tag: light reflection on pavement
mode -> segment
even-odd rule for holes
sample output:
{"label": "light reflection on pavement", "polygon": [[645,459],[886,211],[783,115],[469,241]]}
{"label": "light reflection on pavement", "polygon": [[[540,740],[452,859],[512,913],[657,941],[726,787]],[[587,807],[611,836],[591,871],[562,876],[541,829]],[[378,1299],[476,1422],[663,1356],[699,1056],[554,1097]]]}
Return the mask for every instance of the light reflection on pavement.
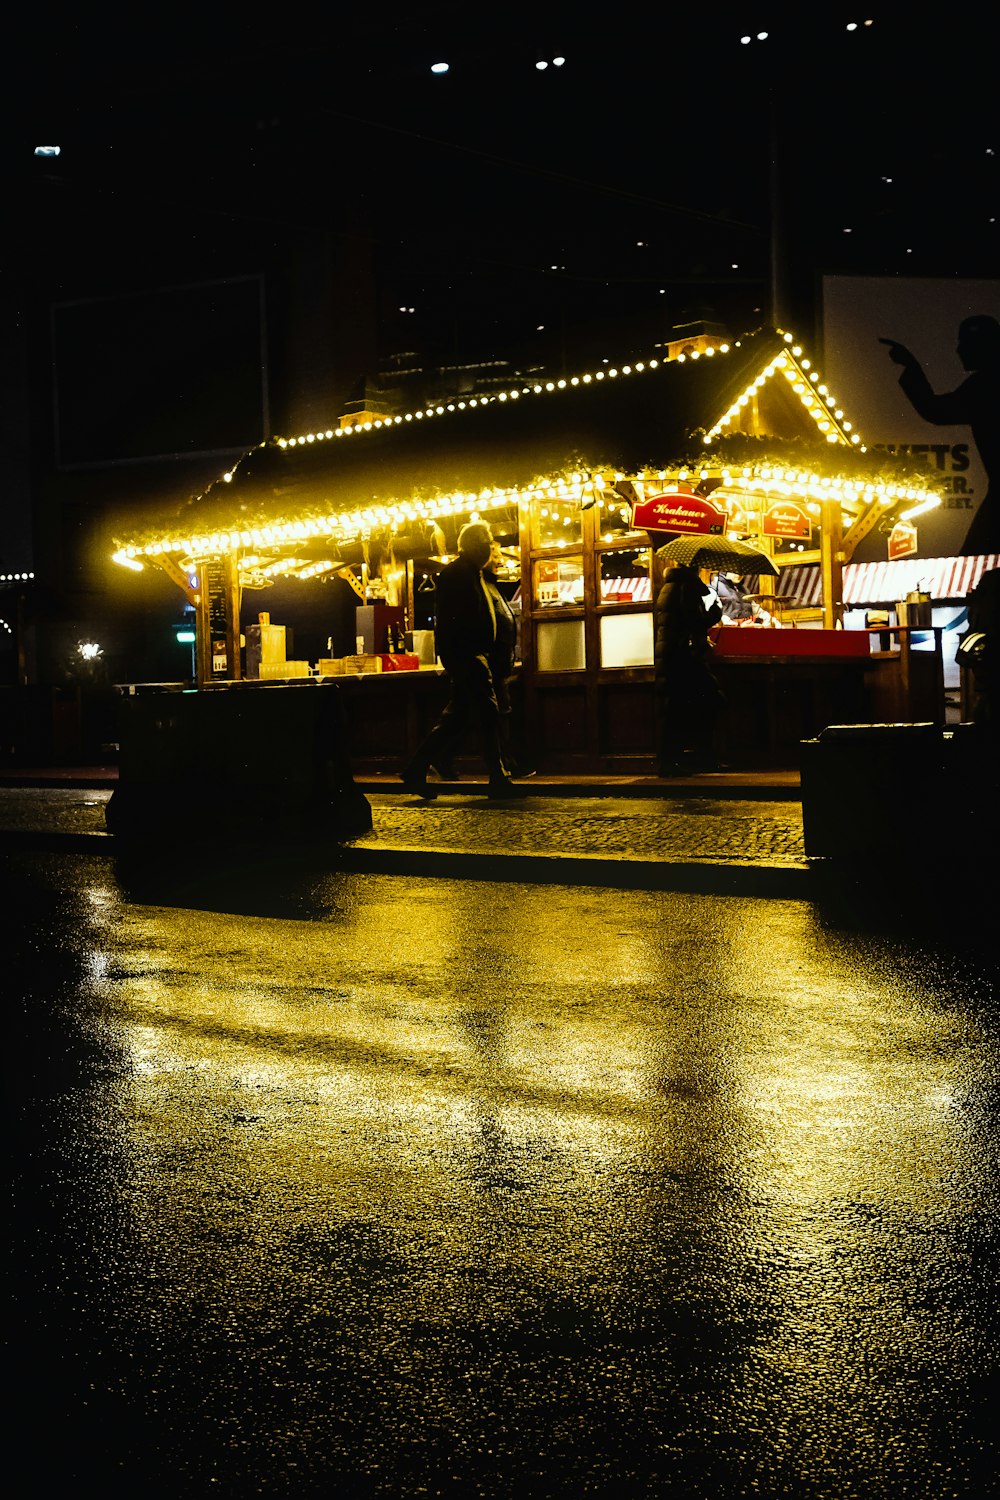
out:
{"label": "light reflection on pavement", "polygon": [[290,872],[284,889],[260,890],[261,870],[153,875],[131,892],[108,860],[21,854],[8,859],[15,919],[12,979],[29,1043],[17,1097],[25,1142],[29,1304],[42,1308],[40,1346],[56,1370],[51,1412],[77,1439],[49,1461],[60,1481],[89,1479],[105,1493],[409,1496],[756,1495],[903,1497],[972,1496],[986,1446],[997,1153],[995,976],[983,961],[944,946],[840,931],[807,902]]}

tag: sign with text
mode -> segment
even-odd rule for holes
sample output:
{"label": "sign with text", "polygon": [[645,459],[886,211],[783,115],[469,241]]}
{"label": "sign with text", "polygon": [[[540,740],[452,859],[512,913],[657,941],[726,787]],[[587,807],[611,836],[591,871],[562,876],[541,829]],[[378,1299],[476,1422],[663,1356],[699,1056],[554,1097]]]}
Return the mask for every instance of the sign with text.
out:
{"label": "sign with text", "polygon": [[769,507],[764,513],[762,527],[762,535],[784,538],[802,539],[807,540],[811,535],[812,525],[808,513],[799,505],[793,502],[777,502]]}
{"label": "sign with text", "polygon": [[917,528],[909,522],[898,522],[893,527],[888,540],[888,560],[893,560],[914,554],[918,551]]}
{"label": "sign with text", "polygon": [[723,534],[727,520],[727,513],[709,500],[683,490],[671,490],[658,495],[648,496],[634,504],[632,512],[632,526],[637,529],[698,534]]}

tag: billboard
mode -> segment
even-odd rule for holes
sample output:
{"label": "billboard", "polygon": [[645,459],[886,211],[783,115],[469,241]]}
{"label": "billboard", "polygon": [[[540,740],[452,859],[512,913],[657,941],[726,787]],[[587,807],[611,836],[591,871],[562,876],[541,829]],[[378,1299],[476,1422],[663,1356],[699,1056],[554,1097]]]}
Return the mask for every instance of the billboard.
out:
{"label": "billboard", "polygon": [[[848,414],[868,448],[885,447],[923,459],[931,477],[945,485],[941,507],[916,518],[919,557],[955,556],[963,552],[970,526],[988,488],[987,464],[994,456],[992,450],[984,454],[969,421],[933,421],[921,415],[899,381],[904,367],[894,361],[890,343],[911,353],[936,395],[958,391],[970,374],[957,352],[959,327],[967,317],[985,317],[1000,321],[1000,281],[990,279],[824,276],[822,280],[823,370],[832,391],[844,402]],[[886,557],[887,537],[876,532],[866,538],[855,554],[859,561]],[[998,479],[993,474],[994,496]]]}

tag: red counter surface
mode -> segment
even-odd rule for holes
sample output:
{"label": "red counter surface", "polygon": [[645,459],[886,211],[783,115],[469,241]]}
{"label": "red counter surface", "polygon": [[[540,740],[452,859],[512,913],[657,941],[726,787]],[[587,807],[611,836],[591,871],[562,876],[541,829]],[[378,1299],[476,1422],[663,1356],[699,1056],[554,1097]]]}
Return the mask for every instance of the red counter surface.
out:
{"label": "red counter surface", "polygon": [[729,658],[758,657],[780,658],[785,657],[867,657],[871,654],[868,631],[756,626],[720,626],[713,632],[716,656]]}

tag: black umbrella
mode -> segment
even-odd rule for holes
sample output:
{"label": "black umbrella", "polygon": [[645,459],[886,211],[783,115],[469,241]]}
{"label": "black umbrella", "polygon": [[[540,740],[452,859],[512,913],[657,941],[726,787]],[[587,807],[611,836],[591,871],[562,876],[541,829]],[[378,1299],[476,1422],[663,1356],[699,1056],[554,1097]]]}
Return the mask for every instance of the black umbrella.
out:
{"label": "black umbrella", "polygon": [[745,543],[719,536],[694,534],[679,536],[657,549],[657,556],[697,568],[710,568],[715,571],[736,571],[742,574],[768,573],[778,577],[779,570],[766,554]]}

